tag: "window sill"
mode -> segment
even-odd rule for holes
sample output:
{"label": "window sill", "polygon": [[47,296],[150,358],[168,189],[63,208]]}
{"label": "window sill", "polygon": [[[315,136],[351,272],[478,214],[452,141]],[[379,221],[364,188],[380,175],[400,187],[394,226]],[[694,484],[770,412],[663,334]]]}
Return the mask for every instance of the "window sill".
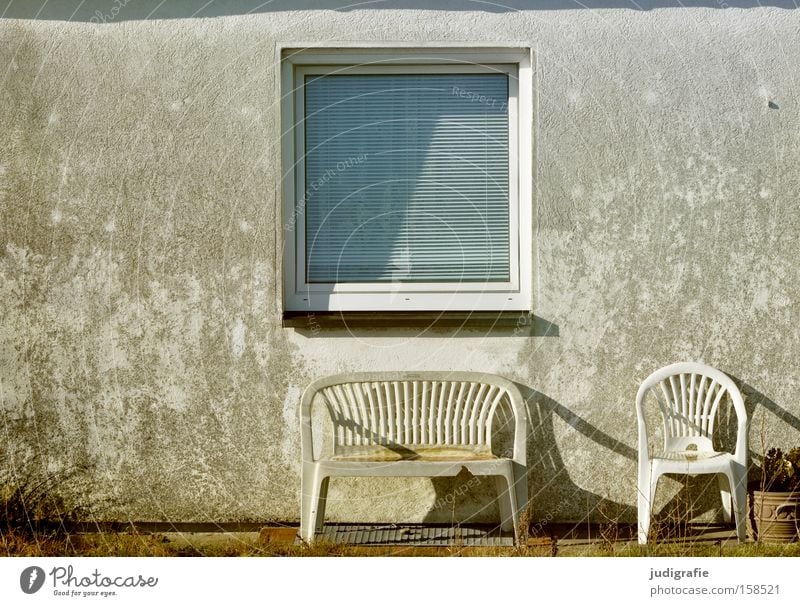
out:
{"label": "window sill", "polygon": [[388,328],[478,328],[491,329],[523,336],[559,336],[558,326],[534,315],[528,311],[496,311],[408,312],[377,311],[367,312],[337,312],[315,311],[302,312],[292,311],[283,312],[283,328],[293,328],[305,333],[316,334],[325,330]]}

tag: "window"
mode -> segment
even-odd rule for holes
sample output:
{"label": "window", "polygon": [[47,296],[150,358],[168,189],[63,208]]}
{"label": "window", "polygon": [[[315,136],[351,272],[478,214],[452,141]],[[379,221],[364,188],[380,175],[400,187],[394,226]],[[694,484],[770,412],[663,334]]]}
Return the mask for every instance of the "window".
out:
{"label": "window", "polygon": [[531,181],[532,79],[529,51],[492,49],[468,52],[448,49],[396,49],[390,50],[316,49],[302,52],[284,51],[282,81],[284,236],[284,304],[286,311],[493,311],[530,310],[531,301]]}

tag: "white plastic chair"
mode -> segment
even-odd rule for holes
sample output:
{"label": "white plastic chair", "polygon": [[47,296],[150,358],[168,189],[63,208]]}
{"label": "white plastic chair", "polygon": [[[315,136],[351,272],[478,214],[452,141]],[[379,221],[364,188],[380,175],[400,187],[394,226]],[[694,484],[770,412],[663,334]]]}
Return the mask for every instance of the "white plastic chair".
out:
{"label": "white plastic chair", "polygon": [[[730,523],[732,509],[735,516],[736,532],[740,542],[745,540],[746,526],[746,495],[748,448],[748,419],[742,396],[734,382],[721,371],[703,364],[685,362],[670,365],[655,371],[640,386],[636,397],[639,443],[638,490],[638,539],[640,544],[647,544],[652,506],[659,477],[666,473],[692,475],[717,474],[719,483],[725,521]],[[716,417],[725,393],[730,396],[737,418],[737,435],[734,453],[716,451],[712,442]],[[664,425],[664,443],[662,452],[651,458],[649,454],[647,431],[643,407],[645,399],[650,392],[658,402]]]}

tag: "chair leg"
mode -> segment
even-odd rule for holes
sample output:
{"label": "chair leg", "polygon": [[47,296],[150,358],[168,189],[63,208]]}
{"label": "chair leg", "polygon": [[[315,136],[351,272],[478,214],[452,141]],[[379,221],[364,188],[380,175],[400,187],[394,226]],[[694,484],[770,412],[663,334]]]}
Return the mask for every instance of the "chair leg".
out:
{"label": "chair leg", "polygon": [[722,473],[717,475],[718,481],[722,504],[723,518],[726,523],[730,523],[732,510],[731,511],[732,501],[731,488],[733,485],[729,480],[727,475]]}
{"label": "chair leg", "polygon": [[648,470],[644,472],[640,470],[638,481],[637,517],[638,535],[638,542],[643,545],[647,543],[649,533],[653,499],[658,480],[658,474],[655,474],[651,481],[649,466]]}
{"label": "chair leg", "polygon": [[[747,520],[746,513],[747,491],[747,477],[745,469],[732,468],[728,476],[731,489],[733,512],[735,519],[737,537],[739,542],[746,542],[746,526]],[[740,467],[737,463],[736,468]]]}
{"label": "chair leg", "polygon": [[314,465],[305,465],[302,470],[301,485],[301,522],[300,535],[302,540],[308,543],[313,542],[315,533],[321,488],[321,481],[318,466]]}

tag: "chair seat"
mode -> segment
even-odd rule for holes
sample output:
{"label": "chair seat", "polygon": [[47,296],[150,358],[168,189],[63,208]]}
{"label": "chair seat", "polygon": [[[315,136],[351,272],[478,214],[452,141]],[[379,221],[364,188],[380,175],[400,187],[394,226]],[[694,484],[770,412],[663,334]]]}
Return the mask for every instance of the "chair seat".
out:
{"label": "chair seat", "polygon": [[499,459],[493,453],[484,446],[405,446],[393,445],[391,446],[357,446],[344,448],[330,459],[334,461],[349,462],[358,462],[373,461],[378,462],[401,461],[482,461]]}
{"label": "chair seat", "polygon": [[710,451],[683,450],[685,451],[671,451],[661,453],[654,457],[654,459],[659,459],[679,461],[688,461],[705,460],[723,456],[728,453]]}
{"label": "chair seat", "polygon": [[723,473],[728,470],[734,461],[732,453],[708,451],[704,452],[692,451],[669,451],[651,459],[651,468],[654,473],[677,473],[693,475],[708,473]]}

